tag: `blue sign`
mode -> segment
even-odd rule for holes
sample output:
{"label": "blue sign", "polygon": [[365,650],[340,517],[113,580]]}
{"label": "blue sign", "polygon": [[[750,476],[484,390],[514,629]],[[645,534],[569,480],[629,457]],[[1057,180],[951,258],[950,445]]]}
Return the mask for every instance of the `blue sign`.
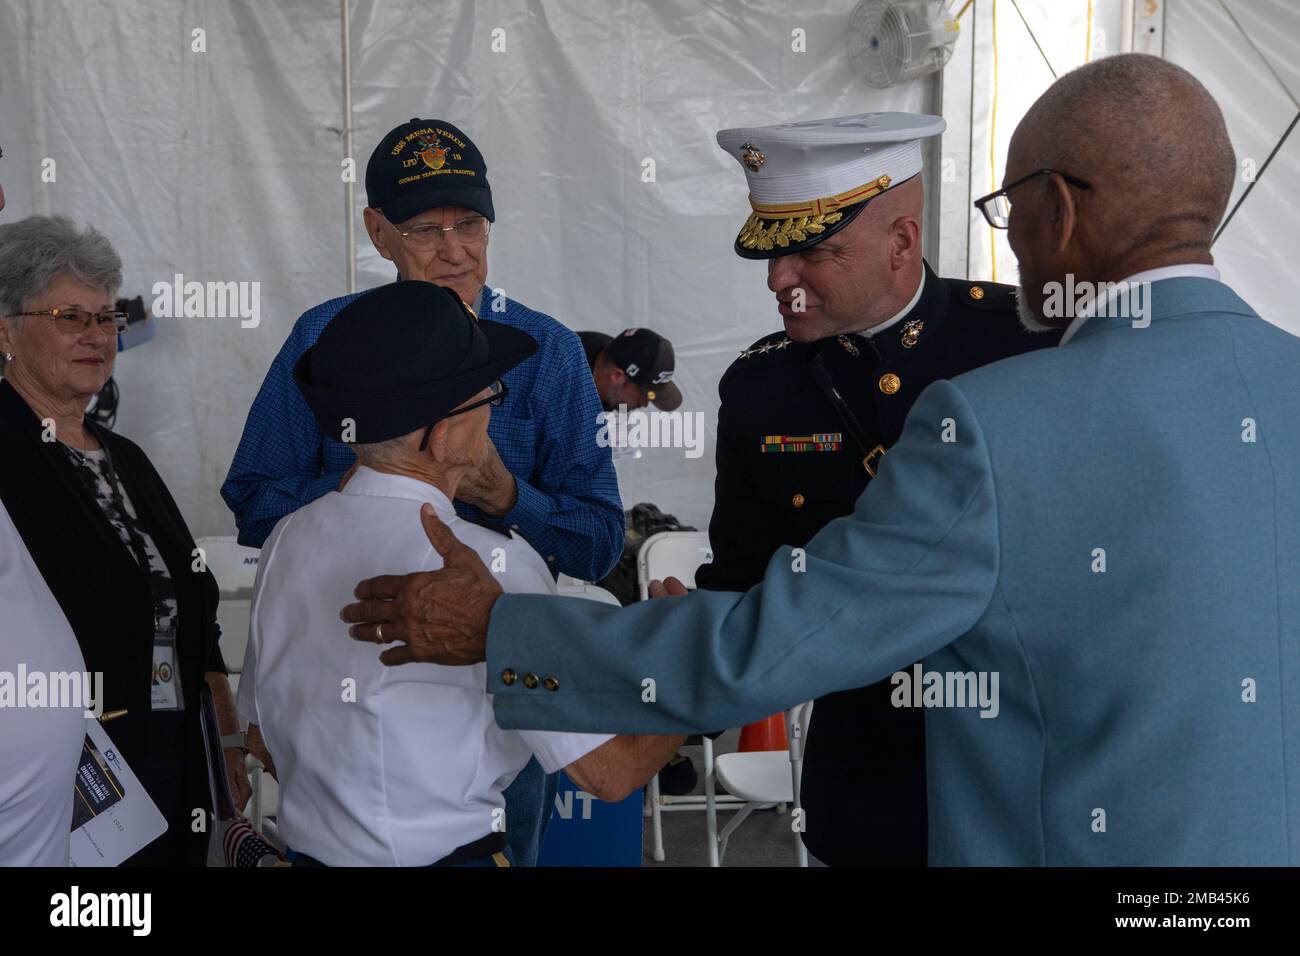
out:
{"label": "blue sign", "polygon": [[641,866],[643,849],[643,793],[639,789],[617,804],[605,803],[579,788],[561,771],[554,809],[538,859],[538,866],[605,866]]}

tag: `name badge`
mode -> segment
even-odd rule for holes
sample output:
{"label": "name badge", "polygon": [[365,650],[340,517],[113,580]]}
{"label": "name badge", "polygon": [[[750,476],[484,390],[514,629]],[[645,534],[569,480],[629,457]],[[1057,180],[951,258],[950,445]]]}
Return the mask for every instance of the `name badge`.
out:
{"label": "name badge", "polygon": [[183,709],[183,698],[176,652],[175,633],[157,635],[154,643],[151,694],[152,711],[175,711]]}

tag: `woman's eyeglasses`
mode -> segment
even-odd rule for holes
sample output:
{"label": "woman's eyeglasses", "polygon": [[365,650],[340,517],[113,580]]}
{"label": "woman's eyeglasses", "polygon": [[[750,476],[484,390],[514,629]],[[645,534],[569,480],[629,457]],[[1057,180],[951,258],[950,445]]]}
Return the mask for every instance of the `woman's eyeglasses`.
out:
{"label": "woman's eyeglasses", "polygon": [[77,308],[53,308],[44,310],[15,313],[10,317],[45,316],[50,317],[59,331],[69,334],[80,334],[94,324],[97,329],[116,335],[126,330],[128,314],[117,310],[107,310],[97,313]]}
{"label": "woman's eyeglasses", "polygon": [[427,426],[418,451],[422,452],[426,450],[432,431],[438,422],[454,416],[468,412],[486,405],[498,407],[503,403],[508,393],[508,388],[502,381],[498,380],[489,387],[491,394],[487,397],[452,410]]}

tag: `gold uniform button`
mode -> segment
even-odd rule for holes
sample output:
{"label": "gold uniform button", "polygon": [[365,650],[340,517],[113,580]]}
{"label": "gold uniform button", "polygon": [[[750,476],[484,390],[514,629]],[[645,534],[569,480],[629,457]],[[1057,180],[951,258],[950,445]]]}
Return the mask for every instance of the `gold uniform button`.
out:
{"label": "gold uniform button", "polygon": [[525,674],[522,680],[525,687],[529,689],[533,689],[539,684],[539,678],[535,674],[530,672]]}
{"label": "gold uniform button", "polygon": [[543,686],[549,691],[553,692],[558,690],[559,684],[558,679],[552,676],[549,676],[543,679]]}
{"label": "gold uniform button", "polygon": [[501,675],[501,679],[504,684],[508,686],[514,684],[517,678],[516,672],[512,669],[506,668]]}
{"label": "gold uniform button", "polygon": [[805,502],[805,497],[800,493],[795,493],[792,497],[792,505],[796,508],[801,508]]}
{"label": "gold uniform button", "polygon": [[984,289],[978,285],[974,285],[969,290],[969,294],[972,299],[981,300],[985,295]]}
{"label": "gold uniform button", "polygon": [[895,373],[886,373],[880,377],[878,384],[881,391],[887,395],[892,395],[898,392],[901,387],[901,379]]}

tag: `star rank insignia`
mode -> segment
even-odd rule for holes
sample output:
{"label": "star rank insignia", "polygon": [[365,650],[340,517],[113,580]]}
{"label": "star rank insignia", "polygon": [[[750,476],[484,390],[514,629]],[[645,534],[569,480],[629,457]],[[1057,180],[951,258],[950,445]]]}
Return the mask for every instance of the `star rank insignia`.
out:
{"label": "star rank insignia", "polygon": [[770,351],[775,351],[783,349],[790,345],[792,340],[785,336],[780,343],[765,343],[761,346],[755,346],[741,351],[739,357],[742,359],[747,359],[753,355],[760,354],[766,354]]}

